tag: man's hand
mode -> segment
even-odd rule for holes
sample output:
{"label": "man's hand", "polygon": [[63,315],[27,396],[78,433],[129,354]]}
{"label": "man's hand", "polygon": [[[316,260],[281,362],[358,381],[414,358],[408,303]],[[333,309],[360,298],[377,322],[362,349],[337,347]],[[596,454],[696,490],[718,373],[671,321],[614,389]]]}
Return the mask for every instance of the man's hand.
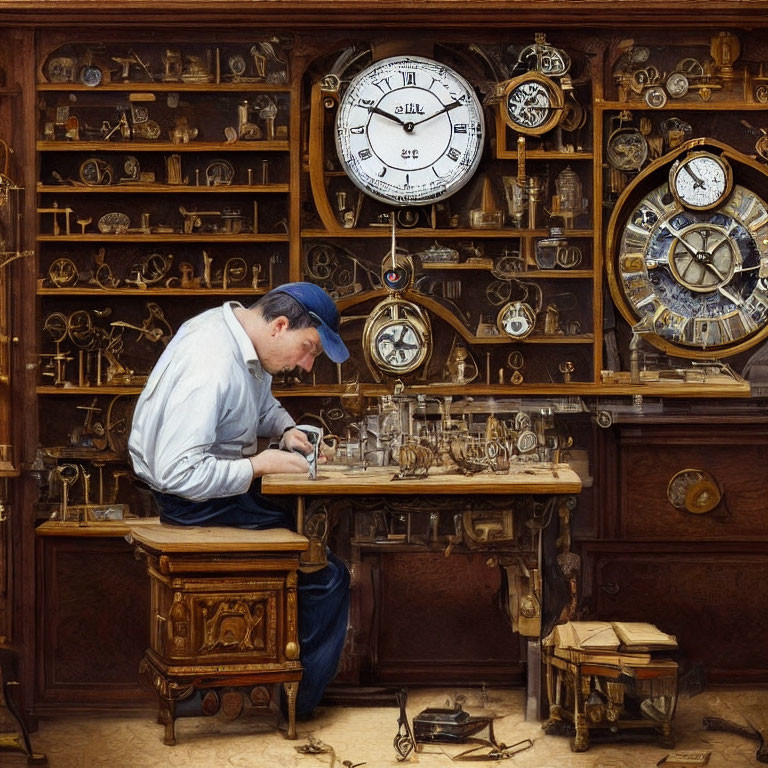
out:
{"label": "man's hand", "polygon": [[275,449],[267,449],[250,458],[254,477],[260,477],[267,474],[286,473],[309,473],[309,465],[306,459],[300,453]]}
{"label": "man's hand", "polygon": [[314,449],[312,445],[307,438],[306,433],[294,427],[283,434],[281,444],[286,450],[293,451],[298,451],[304,455],[308,455],[312,453]]}

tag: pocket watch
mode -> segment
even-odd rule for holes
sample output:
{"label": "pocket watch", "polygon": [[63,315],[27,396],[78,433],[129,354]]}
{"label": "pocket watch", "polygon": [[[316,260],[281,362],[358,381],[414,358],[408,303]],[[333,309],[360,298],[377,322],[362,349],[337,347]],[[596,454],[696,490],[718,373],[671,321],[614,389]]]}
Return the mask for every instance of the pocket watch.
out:
{"label": "pocket watch", "polygon": [[707,151],[694,151],[680,158],[672,165],[669,174],[669,186],[672,194],[681,206],[695,210],[709,210],[721,204],[730,193],[733,183],[731,167],[723,157]]}
{"label": "pocket watch", "polygon": [[[768,205],[756,192],[736,183],[730,192],[725,165],[718,156],[706,152],[707,166],[699,171],[694,161],[691,176],[683,168],[703,154],[697,153],[683,157],[670,172],[670,182],[657,186],[627,210],[615,211],[609,229],[618,228],[616,260],[609,261],[609,279],[612,295],[624,317],[632,324],[647,318],[653,331],[649,341],[666,350],[691,357],[716,357],[744,350],[768,334],[768,279],[762,276],[768,272]],[[675,195],[670,194],[670,183],[680,183]],[[698,208],[690,206],[699,203],[700,195],[706,198]],[[703,183],[700,190],[693,175]]]}
{"label": "pocket watch", "polygon": [[428,360],[431,350],[431,329],[428,316],[421,307],[396,295],[392,295],[381,302],[373,309],[365,324],[363,334],[363,346],[366,362],[376,378],[381,380],[376,370],[395,375],[411,374]]}
{"label": "pocket watch", "polygon": [[547,132],[557,125],[563,115],[564,97],[562,89],[550,78],[538,72],[531,71],[509,80],[503,90],[500,105],[503,118],[512,129],[524,134],[539,135]]}
{"label": "pocket watch", "polygon": [[415,56],[396,56],[374,62],[355,76],[341,98],[336,118],[335,137],[337,151],[343,169],[357,187],[379,201],[402,206],[434,203],[453,194],[471,178],[479,164],[483,150],[484,121],[481,103],[470,84],[454,70],[437,61]]}

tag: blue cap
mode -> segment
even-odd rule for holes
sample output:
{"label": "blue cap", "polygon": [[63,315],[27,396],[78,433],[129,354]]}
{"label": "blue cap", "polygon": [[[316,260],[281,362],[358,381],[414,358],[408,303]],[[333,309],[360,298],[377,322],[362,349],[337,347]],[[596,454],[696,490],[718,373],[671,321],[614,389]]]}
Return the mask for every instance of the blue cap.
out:
{"label": "blue cap", "polygon": [[283,293],[292,297],[312,318],[315,322],[324,352],[333,363],[344,363],[349,357],[349,353],[339,334],[340,317],[334,302],[323,289],[313,283],[305,282],[286,283],[274,289],[269,293]]}

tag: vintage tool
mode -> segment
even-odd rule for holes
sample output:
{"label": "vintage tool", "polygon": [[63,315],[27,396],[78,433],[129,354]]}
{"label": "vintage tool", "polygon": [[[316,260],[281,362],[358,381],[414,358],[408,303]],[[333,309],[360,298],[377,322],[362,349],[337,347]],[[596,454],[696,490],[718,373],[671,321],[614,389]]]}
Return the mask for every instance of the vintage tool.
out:
{"label": "vintage tool", "polygon": [[407,689],[402,689],[395,694],[397,704],[399,705],[398,730],[394,739],[394,746],[397,753],[397,760],[401,762],[406,760],[415,747],[415,738],[408,719],[406,710],[407,696]]}
{"label": "vintage tool", "polygon": [[704,717],[702,723],[704,728],[708,730],[726,732],[741,735],[758,742],[758,746],[755,758],[760,763],[768,763],[768,729],[764,722],[765,718],[764,713],[757,714],[755,721],[759,718],[762,722],[758,726],[744,716],[746,724],[736,723],[728,719],[717,717]]}
{"label": "vintage tool", "polygon": [[309,479],[317,479],[317,469],[319,450],[323,436],[323,428],[317,426],[305,424],[297,424],[296,428],[305,434],[308,440],[313,447],[313,451],[309,455],[303,454],[309,463]]}

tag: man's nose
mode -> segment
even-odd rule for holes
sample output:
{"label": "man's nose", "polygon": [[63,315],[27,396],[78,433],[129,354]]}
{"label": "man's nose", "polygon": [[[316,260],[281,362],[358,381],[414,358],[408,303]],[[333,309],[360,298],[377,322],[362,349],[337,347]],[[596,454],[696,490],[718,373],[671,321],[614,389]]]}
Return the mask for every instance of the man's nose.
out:
{"label": "man's nose", "polygon": [[306,372],[310,372],[313,366],[315,359],[311,353],[307,353],[304,357],[299,363],[300,367]]}

